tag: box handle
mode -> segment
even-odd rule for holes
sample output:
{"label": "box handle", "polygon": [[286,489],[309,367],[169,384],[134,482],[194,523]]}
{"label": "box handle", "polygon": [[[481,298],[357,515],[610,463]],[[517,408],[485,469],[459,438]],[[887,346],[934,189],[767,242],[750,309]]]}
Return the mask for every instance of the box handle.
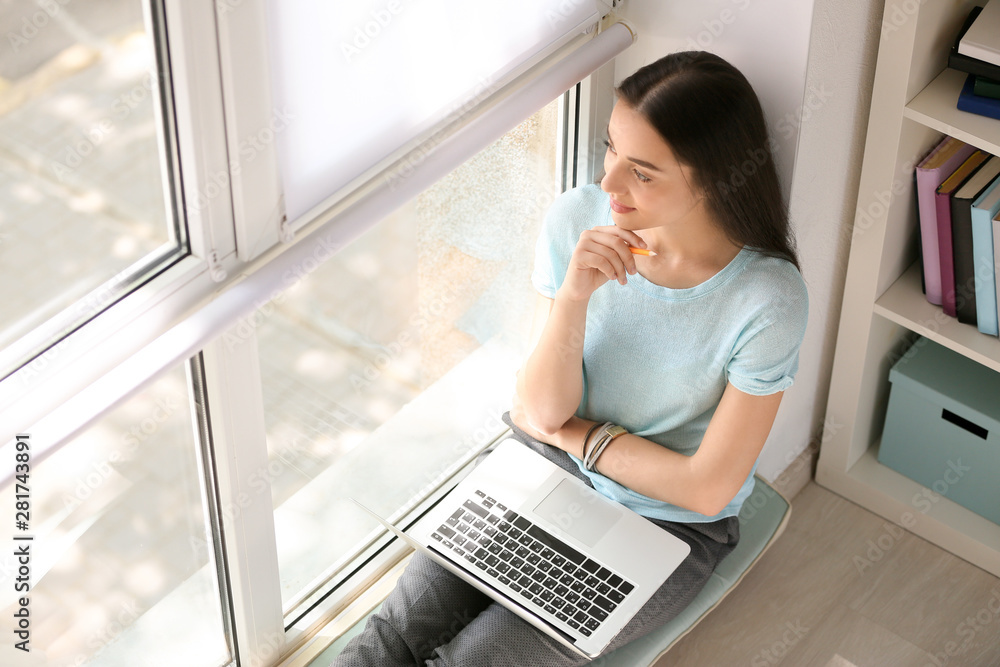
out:
{"label": "box handle", "polygon": [[950,411],[946,409],[942,409],[942,419],[951,423],[985,440],[988,436],[988,430]]}

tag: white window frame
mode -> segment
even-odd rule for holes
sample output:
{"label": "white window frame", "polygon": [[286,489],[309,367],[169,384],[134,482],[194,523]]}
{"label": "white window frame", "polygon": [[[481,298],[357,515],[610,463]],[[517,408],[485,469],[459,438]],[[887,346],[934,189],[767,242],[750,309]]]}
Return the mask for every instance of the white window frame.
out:
{"label": "white window frame", "polygon": [[[254,665],[267,664],[286,651],[270,478],[257,472],[268,468],[268,457],[258,351],[253,331],[239,346],[226,345],[223,337],[208,345],[202,354],[207,404],[210,415],[208,436],[214,451],[218,505],[216,519],[221,526],[223,550],[235,629],[235,659],[238,664]],[[246,332],[232,330],[226,334],[244,336]]]}
{"label": "white window frame", "polygon": [[281,193],[276,136],[288,122],[295,122],[292,110],[274,109],[271,91],[271,76],[268,56],[265,1],[219,0],[216,5],[221,82],[231,169],[227,173],[231,176],[232,199],[235,217],[236,245],[239,260],[249,262],[259,257],[281,240],[291,241]]}

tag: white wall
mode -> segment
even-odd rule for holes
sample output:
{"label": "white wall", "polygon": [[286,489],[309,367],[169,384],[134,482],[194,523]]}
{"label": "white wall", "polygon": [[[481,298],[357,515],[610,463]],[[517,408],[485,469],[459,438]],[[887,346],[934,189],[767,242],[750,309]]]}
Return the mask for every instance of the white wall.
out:
{"label": "white wall", "polygon": [[[824,91],[824,100],[802,125],[797,159],[793,175],[790,210],[797,233],[804,276],[810,291],[810,319],[800,361],[799,392],[789,393],[785,412],[773,435],[782,447],[799,440],[798,449],[821,443],[831,373],[867,128],[884,0],[815,0],[807,82],[807,87]],[[777,471],[789,460],[782,454],[769,460],[769,470]],[[834,430],[840,425],[831,423]]]}
{"label": "white wall", "polygon": [[757,470],[772,482],[811,444],[818,444],[821,437],[859,177],[883,0],[785,0],[765,3],[748,0],[704,0],[700,2],[657,2],[650,0],[627,0],[620,13],[640,34],[636,44],[616,59],[616,80],[620,80],[639,67],[673,51],[700,49],[717,53],[743,71],[759,95],[777,148],[775,157],[796,234],[804,277],[810,293],[810,315],[796,382],[786,395]]}
{"label": "white wall", "polygon": [[638,34],[638,42],[616,59],[616,82],[642,67],[673,51],[704,50],[718,54],[740,69],[752,84],[760,99],[773,137],[779,146],[775,156],[786,198],[789,194],[806,76],[806,65],[813,0],[789,0],[761,2],[752,0],[702,0],[695,2],[648,0],[627,0],[619,14],[634,27]]}

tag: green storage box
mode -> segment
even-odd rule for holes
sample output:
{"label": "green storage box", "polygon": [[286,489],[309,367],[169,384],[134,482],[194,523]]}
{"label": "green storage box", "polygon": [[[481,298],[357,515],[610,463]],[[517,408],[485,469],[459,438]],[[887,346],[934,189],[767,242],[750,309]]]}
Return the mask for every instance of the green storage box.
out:
{"label": "green storage box", "polygon": [[920,338],[890,371],[891,392],[878,459],[883,464],[918,482],[934,493],[915,496],[914,505],[918,511],[927,511],[940,494],[1000,525],[1000,374],[925,338]]}

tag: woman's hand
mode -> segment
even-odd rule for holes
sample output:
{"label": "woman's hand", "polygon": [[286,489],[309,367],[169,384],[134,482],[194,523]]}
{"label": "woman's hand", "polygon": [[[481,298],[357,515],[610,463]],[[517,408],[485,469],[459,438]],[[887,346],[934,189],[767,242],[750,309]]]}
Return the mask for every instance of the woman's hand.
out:
{"label": "woman's hand", "polygon": [[595,227],[582,233],[571,258],[564,282],[560,290],[567,298],[576,301],[587,300],[594,291],[609,280],[616,280],[622,285],[626,284],[628,274],[636,273],[635,259],[628,247],[646,248],[646,244],[636,233],[612,225]]}

